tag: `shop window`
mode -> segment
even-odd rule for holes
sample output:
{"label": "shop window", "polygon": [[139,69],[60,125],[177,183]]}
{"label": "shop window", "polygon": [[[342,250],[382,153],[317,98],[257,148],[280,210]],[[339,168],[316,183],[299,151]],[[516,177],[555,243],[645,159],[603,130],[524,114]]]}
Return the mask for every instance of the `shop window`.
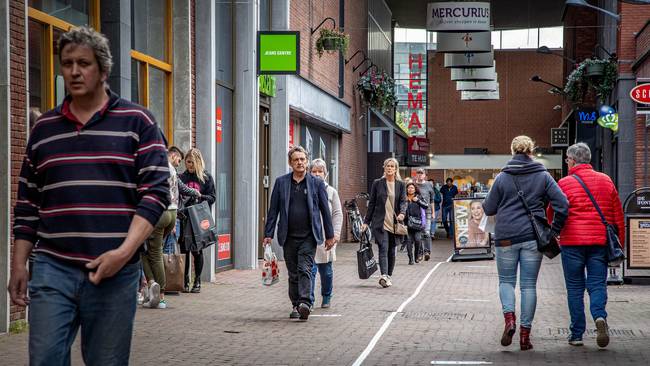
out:
{"label": "shop window", "polygon": [[221,82],[227,85],[233,85],[233,56],[234,52],[233,45],[233,6],[231,1],[220,1],[215,4],[216,15],[215,13],[216,23],[215,35],[216,63],[216,78]]}
{"label": "shop window", "polygon": [[[29,103],[30,115],[36,116],[55,107],[63,101],[66,93],[63,78],[61,73],[57,45],[60,35],[74,26],[87,25],[99,30],[99,0],[29,0],[28,5],[28,39],[29,57],[28,61],[29,87]],[[33,125],[35,118],[30,117],[30,129]]]}
{"label": "shop window", "polygon": [[233,91],[220,85],[217,88],[217,107],[221,109],[221,139],[217,140],[216,151],[216,174],[215,179],[217,199],[216,200],[216,221],[219,234],[230,234],[232,231],[232,208],[233,196],[232,177],[234,172],[233,167],[233,145],[232,141],[233,137]]}
{"label": "shop window", "polygon": [[172,50],[171,45],[172,33],[171,14],[172,9],[171,0],[144,0],[131,2],[132,18],[132,42],[131,101],[140,104],[151,111],[161,129],[165,135],[169,144],[173,144],[172,101]]}

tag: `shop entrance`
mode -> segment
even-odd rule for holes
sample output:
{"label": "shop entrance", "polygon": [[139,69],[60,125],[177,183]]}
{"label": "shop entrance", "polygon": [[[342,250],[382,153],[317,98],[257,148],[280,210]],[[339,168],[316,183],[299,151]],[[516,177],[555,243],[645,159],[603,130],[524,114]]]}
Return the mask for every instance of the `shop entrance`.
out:
{"label": "shop entrance", "polygon": [[258,182],[259,190],[259,210],[258,231],[260,239],[258,245],[258,258],[262,258],[264,250],[263,251],[262,240],[264,237],[264,230],[268,208],[270,188],[269,163],[269,128],[270,114],[268,106],[261,105],[259,111],[259,127],[260,135],[259,150],[260,154],[259,159],[259,173],[260,181]]}

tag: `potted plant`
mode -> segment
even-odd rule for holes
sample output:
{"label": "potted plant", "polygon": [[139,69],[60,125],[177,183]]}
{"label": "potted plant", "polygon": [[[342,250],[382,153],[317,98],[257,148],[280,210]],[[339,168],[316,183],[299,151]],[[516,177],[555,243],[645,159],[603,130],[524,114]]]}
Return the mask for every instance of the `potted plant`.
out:
{"label": "potted plant", "polygon": [[387,73],[383,72],[379,73],[366,74],[359,79],[357,83],[357,89],[360,93],[362,99],[364,103],[375,108],[384,113],[395,107],[397,104],[397,98],[395,92],[395,82]]}
{"label": "potted plant", "polygon": [[319,37],[316,42],[316,49],[320,58],[324,51],[332,52],[337,51],[341,51],[345,55],[349,46],[349,35],[342,32],[337,29],[321,29]]}
{"label": "potted plant", "polygon": [[577,103],[582,102],[589,89],[593,90],[599,99],[604,102],[607,97],[609,96],[615,85],[618,72],[616,62],[611,60],[593,59],[586,59],[577,66],[568,77],[564,88],[564,92],[572,102]]}

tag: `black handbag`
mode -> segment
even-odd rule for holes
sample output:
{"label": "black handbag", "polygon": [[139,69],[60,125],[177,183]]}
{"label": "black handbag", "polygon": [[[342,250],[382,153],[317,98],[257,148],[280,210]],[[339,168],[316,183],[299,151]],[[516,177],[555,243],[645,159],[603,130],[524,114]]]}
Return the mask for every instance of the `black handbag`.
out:
{"label": "black handbag", "polygon": [[556,257],[561,251],[560,247],[552,231],[552,228],[545,217],[541,217],[532,213],[525,199],[525,195],[520,187],[516,176],[512,175],[513,180],[517,189],[517,193],[526,210],[534,232],[537,239],[537,248],[544,255],[550,259]]}
{"label": "black handbag", "polygon": [[422,222],[421,217],[417,217],[411,215],[407,216],[407,228],[419,231],[423,229],[423,225],[424,226]]}
{"label": "black handbag", "polygon": [[368,279],[378,268],[377,261],[375,260],[371,245],[369,241],[367,231],[362,233],[361,238],[360,244],[360,248],[357,252],[357,256],[358,272],[360,279]]}
{"label": "black handbag", "polygon": [[606,230],[606,244],[608,248],[607,255],[608,253],[608,262],[609,266],[618,266],[626,258],[618,235],[618,228],[614,225],[608,223],[603,213],[595,199],[581,178],[575,174],[571,176],[576,179],[581,185],[589,197],[600,216],[602,222],[605,226]]}
{"label": "black handbag", "polygon": [[208,203],[206,201],[183,208],[181,216],[182,218],[182,234],[181,247],[183,254],[189,251],[196,252],[206,248],[216,243],[218,239],[217,230],[216,226],[212,217]]}

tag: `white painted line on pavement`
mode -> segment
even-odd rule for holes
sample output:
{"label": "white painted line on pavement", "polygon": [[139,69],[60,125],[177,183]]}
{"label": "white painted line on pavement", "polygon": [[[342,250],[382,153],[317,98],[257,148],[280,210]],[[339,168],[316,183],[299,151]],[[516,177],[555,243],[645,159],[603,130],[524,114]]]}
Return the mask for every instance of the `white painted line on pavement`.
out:
{"label": "white painted line on pavement", "polygon": [[383,334],[388,328],[396,315],[402,312],[405,307],[419,294],[425,283],[426,283],[433,273],[443,262],[438,262],[428,273],[425,277],[420,283],[413,294],[399,306],[397,310],[392,312],[372,339],[368,345],[361,354],[351,366],[360,366],[374,348],[379,340]]}
{"label": "white painted line on pavement", "polygon": [[313,314],[309,316],[312,317],[340,317],[343,315],[339,314]]}
{"label": "white painted line on pavement", "polygon": [[479,361],[431,361],[432,366],[433,365],[491,365],[492,363],[493,362]]}
{"label": "white painted line on pavement", "polygon": [[468,268],[490,268],[490,266],[478,265],[471,265],[467,266],[464,267]]}
{"label": "white painted line on pavement", "polygon": [[452,301],[459,301],[476,302],[488,302],[491,300],[475,299],[452,299]]}
{"label": "white painted line on pavement", "polygon": [[450,262],[453,257],[454,254],[452,253],[448,258],[446,261],[446,262]]}

